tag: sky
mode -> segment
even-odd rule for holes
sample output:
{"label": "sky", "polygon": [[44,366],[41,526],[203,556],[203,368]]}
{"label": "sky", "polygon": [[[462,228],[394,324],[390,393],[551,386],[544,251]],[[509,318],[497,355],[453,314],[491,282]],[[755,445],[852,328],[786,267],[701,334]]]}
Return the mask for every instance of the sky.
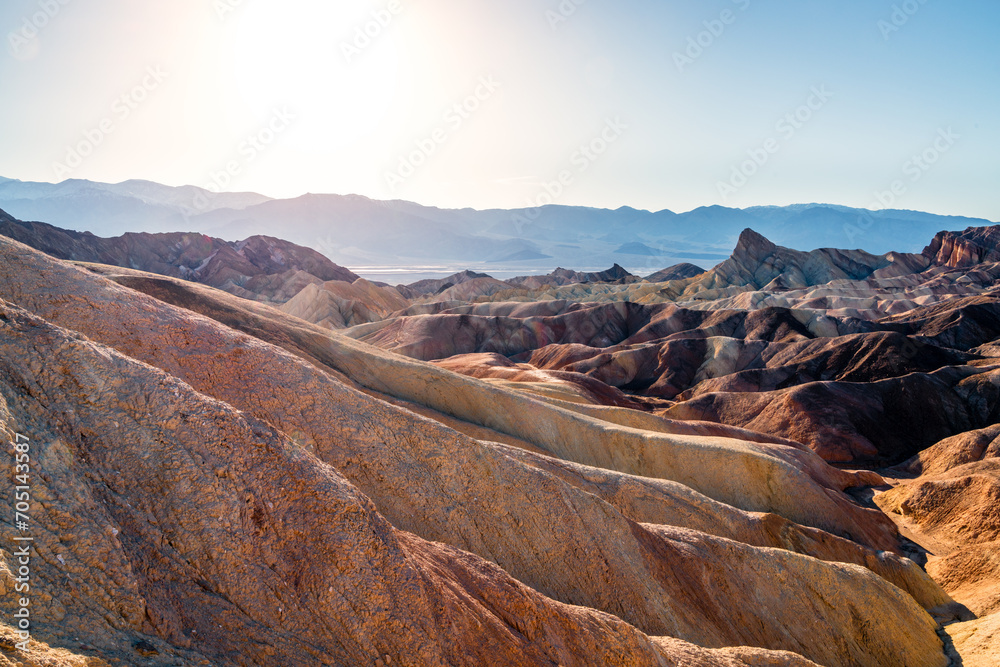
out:
{"label": "sky", "polygon": [[451,208],[514,208],[548,203],[684,211],[715,204],[737,207],[819,202],[871,208],[900,208],[1000,220],[1000,39],[1000,1],[987,0],[189,0],[5,0],[0,7],[0,92],[0,177],[51,182],[77,177],[112,183],[134,178],[291,198],[308,192],[364,195]]}

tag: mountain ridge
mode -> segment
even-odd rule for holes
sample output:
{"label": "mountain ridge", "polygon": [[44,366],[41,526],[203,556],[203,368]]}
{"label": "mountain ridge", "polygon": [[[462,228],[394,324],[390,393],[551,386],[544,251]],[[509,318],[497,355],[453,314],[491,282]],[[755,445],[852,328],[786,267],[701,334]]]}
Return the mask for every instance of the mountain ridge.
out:
{"label": "mountain ridge", "polygon": [[89,233],[64,230],[46,223],[18,221],[0,209],[0,234],[18,240],[59,259],[122,266],[205,283],[243,296],[271,301],[287,301],[307,284],[338,280],[353,282],[359,278],[356,274],[335,264],[318,252],[273,237],[255,236],[234,243],[196,233],[176,232],[159,234],[135,232],[107,239]]}
{"label": "mountain ridge", "polygon": [[[391,266],[442,261],[479,271],[487,269],[487,262],[505,261],[532,273],[547,265],[608,266],[622,259],[622,243],[633,243],[670,257],[702,266],[715,259],[724,260],[742,229],[750,226],[782,246],[804,248],[861,247],[874,254],[921,251],[913,239],[926,239],[942,229],[990,225],[989,220],[897,210],[867,211],[830,204],[800,204],[787,207],[751,207],[743,210],[710,205],[679,214],[669,210],[651,211],[624,206],[614,209],[553,205],[532,209],[444,209],[401,200],[379,201],[359,195],[309,194],[289,199],[271,199],[254,193],[213,195],[211,208],[202,212],[173,202],[167,191],[190,200],[192,191],[135,180],[114,185],[71,180],[58,185],[0,181],[0,206],[19,219],[38,220],[110,237],[129,231],[163,232],[183,228],[231,240],[256,235],[270,235],[278,227],[284,239],[318,250],[340,264]],[[629,255],[632,268],[650,273],[663,268],[658,255]],[[58,188],[80,189],[79,198],[50,196]],[[16,189],[39,191],[37,197],[16,196]],[[138,198],[147,191],[163,191],[155,197]],[[90,197],[94,191],[102,193],[103,199]]]}

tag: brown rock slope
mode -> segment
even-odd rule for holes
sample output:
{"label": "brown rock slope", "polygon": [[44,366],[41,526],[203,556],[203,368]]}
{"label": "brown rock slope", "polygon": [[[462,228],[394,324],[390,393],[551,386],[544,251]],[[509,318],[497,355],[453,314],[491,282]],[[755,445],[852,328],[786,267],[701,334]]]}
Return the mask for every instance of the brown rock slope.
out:
{"label": "brown rock slope", "polygon": [[644,278],[645,282],[654,283],[666,282],[673,280],[681,280],[694,277],[705,273],[704,269],[689,263],[681,263],[661,270]]}
{"label": "brown rock slope", "polygon": [[[734,341],[726,344],[738,351],[721,354],[712,349],[712,364],[704,362],[691,382],[702,381],[675,397],[682,401],[664,414],[674,418],[704,419],[752,429],[805,442],[828,460],[898,463],[942,439],[995,423],[1000,417],[997,405],[996,358],[981,358],[977,347],[1000,336],[1000,303],[994,295],[981,295],[915,309],[905,315],[884,319],[876,325],[898,332],[824,338],[783,346],[772,345],[762,349],[759,360]],[[738,359],[735,364],[716,363],[717,357]],[[688,369],[701,360],[698,348]],[[676,374],[662,376],[677,385]],[[578,363],[566,370],[580,370]]]}
{"label": "brown rock slope", "polygon": [[[658,645],[614,617],[549,601],[479,558],[399,532],[378,515],[372,503],[338,474],[271,426],[198,393],[183,382],[5,304],[0,304],[0,424],[7,447],[16,433],[31,433],[35,471],[33,614],[35,633],[48,641],[126,664],[375,664],[598,664],[678,664]],[[4,551],[3,586],[11,588],[11,553]],[[711,653],[684,646],[680,648],[712,665]]]}
{"label": "brown rock slope", "polygon": [[233,243],[199,234],[174,233],[168,234],[131,233],[115,238],[101,238],[92,234],[65,230],[41,222],[21,222],[7,216],[0,218],[0,235],[12,238],[60,259],[93,262],[137,269],[212,285],[243,297],[277,303],[287,301],[309,284],[335,280],[353,282],[359,277],[314,250],[272,237],[257,236]]}
{"label": "brown rock slope", "polygon": [[742,310],[700,311],[664,304],[645,305],[628,302],[602,303],[578,303],[560,300],[525,302],[467,304],[452,302],[416,305],[396,313],[391,321],[353,328],[344,333],[354,338],[420,360],[433,360],[466,353],[495,352],[507,356],[522,355],[549,345],[583,345],[594,348],[592,357],[607,347],[637,345],[675,338],[703,338],[719,336],[776,342],[798,342],[816,337],[876,331],[880,328],[871,323],[825,317],[815,313],[791,311],[783,308],[770,308],[749,312]]}
{"label": "brown rock slope", "polygon": [[876,496],[876,502],[894,517],[913,539],[930,550],[926,570],[958,600],[978,615],[978,619],[948,626],[947,630],[967,667],[992,667],[1000,657],[1000,427],[994,426],[945,439],[899,467],[910,479],[901,480],[893,489]]}
{"label": "brown rock slope", "polygon": [[960,665],[964,667],[995,667],[1000,653],[1000,614],[993,614],[983,618],[949,625],[945,629],[954,647],[957,660],[953,659],[953,664]]}
{"label": "brown rock slope", "polygon": [[597,347],[605,347],[621,341],[634,331],[633,314],[636,308],[628,304],[571,305],[565,302],[519,304],[505,304],[494,306],[447,308],[447,303],[429,313],[423,313],[419,307],[406,310],[390,320],[372,325],[352,328],[346,334],[370,344],[421,360],[444,359],[458,354],[477,353],[498,353],[508,357],[553,343],[577,343]]}
{"label": "brown rock slope", "polygon": [[438,294],[456,285],[476,279],[491,277],[486,274],[466,270],[452,275],[442,279],[428,279],[422,280],[406,285],[398,285],[397,288],[402,293],[409,298],[418,298],[418,297]]}
{"label": "brown rock slope", "polygon": [[996,241],[1000,226],[969,229],[962,233],[942,232],[922,254],[889,253],[878,257],[861,251],[825,249],[805,252],[779,247],[749,229],[744,232],[731,258],[709,271],[693,277],[680,278],[661,283],[544,285],[532,290],[514,290],[476,299],[480,301],[517,301],[568,300],[578,302],[628,301],[647,304],[671,302],[693,310],[753,310],[770,307],[817,311],[836,317],[850,317],[872,321],[888,316],[901,314],[919,307],[990,292],[1000,277],[1000,264]]}
{"label": "brown rock slope", "polygon": [[79,654],[63,648],[55,648],[43,642],[30,638],[26,650],[19,650],[15,647],[21,639],[14,628],[0,622],[0,666],[5,667],[110,667],[109,663],[102,658]]}
{"label": "brown rock slope", "polygon": [[[220,510],[267,538],[276,513],[304,541],[316,525],[340,526],[321,512],[315,520],[300,516],[292,501],[313,482],[296,484],[295,475],[311,466],[343,480],[309,452],[333,465],[374,502],[361,516],[384,516],[398,528],[488,557],[522,581],[561,600],[606,610],[652,633],[693,640],[707,646],[754,645],[795,650],[824,664],[944,664],[932,622],[909,596],[864,569],[719,538],[683,527],[652,526],[622,499],[621,507],[527,461],[494,444],[476,441],[350,388],[321,367],[329,364],[371,387],[468,418],[524,437],[550,451],[606,461],[606,474],[620,484],[632,478],[613,469],[658,470],[698,482],[708,494],[818,522],[867,542],[886,544],[887,533],[877,514],[857,507],[837,491],[854,478],[826,467],[809,452],[786,446],[643,432],[602,423],[418,363],[391,356],[300,323],[266,307],[241,304],[199,286],[132,275],[121,280],[202,309],[311,357],[312,364],[213,322],[50,260],[19,245],[2,242],[1,295],[163,369],[224,403],[210,403],[213,411],[240,407],[241,433],[262,431],[285,444],[242,446],[245,457],[297,444],[295,464],[282,494],[269,471],[282,465],[238,460],[234,471],[218,451],[198,449],[194,459],[205,471],[189,480],[185,466],[183,488],[169,491],[186,500],[207,481],[213,486],[251,475],[245,510]],[[112,493],[125,494],[125,506],[155,514],[158,506],[146,495],[138,506],[140,488],[171,474],[177,438],[137,436],[137,450],[158,452],[139,462],[94,449],[101,466],[123,465],[115,475],[99,470]],[[155,580],[204,581],[222,609],[231,591],[214,585],[216,554],[199,542],[152,540],[171,545],[175,558]],[[403,546],[405,553],[439,572],[463,562],[462,586],[429,582],[427,589],[468,590],[476,570],[504,578],[504,572],[451,550],[421,556],[424,546]],[[151,417],[156,428],[192,429],[204,422],[218,430],[220,421],[211,410],[187,408],[188,390],[168,378],[167,403],[173,418]],[[896,577],[929,605],[943,598],[903,562],[858,550],[856,557]],[[252,558],[280,575],[287,548],[312,561],[327,547],[285,540]],[[109,433],[93,418],[64,439],[84,450]],[[164,612],[158,639],[181,642],[187,611]],[[101,394],[100,383],[117,374],[106,368],[69,381],[72,386],[89,383],[79,395]],[[116,430],[148,413],[150,389],[129,392],[131,412]],[[217,646],[253,638],[256,645],[274,646],[265,626],[246,635],[229,633]],[[222,449],[220,434],[194,432],[179,440]],[[73,399],[62,399],[79,417],[111,409],[105,403],[77,408]],[[258,610],[273,594],[254,590],[255,604],[240,596],[240,609]],[[589,655],[584,632],[570,647],[578,663]],[[280,598],[282,613],[297,616],[301,597]],[[728,524],[718,501],[701,503],[703,511]],[[320,647],[325,640],[299,621],[281,627],[300,629]],[[643,636],[622,625],[636,647],[620,654],[641,653]],[[163,531],[177,521],[162,514],[146,524]],[[521,632],[536,626],[505,606]],[[40,346],[37,368],[53,362],[51,350]],[[430,636],[441,611],[420,622]],[[817,552],[838,541],[831,536],[815,540]],[[198,568],[174,574],[177,559]],[[399,538],[400,545],[428,545],[416,538]],[[88,368],[81,359],[63,366],[67,369]],[[223,557],[225,572],[242,572]],[[663,490],[661,507],[676,502]],[[69,299],[53,297],[55,283]],[[382,606],[375,623],[394,608]],[[486,593],[478,589],[471,598],[484,601]],[[22,343],[9,348],[23,355]]]}
{"label": "brown rock slope", "polygon": [[320,284],[310,284],[279,308],[284,312],[329,329],[341,329],[355,325],[379,321],[394,312],[406,308],[410,302],[392,288],[379,286],[360,278],[351,283],[340,281],[331,281]]}
{"label": "brown rock slope", "polygon": [[552,345],[516,358],[538,368],[581,373],[612,386],[649,396],[673,399],[684,393],[688,397],[711,391],[767,391],[817,381],[869,382],[906,375],[915,372],[930,372],[949,365],[959,365],[979,357],[923,344],[923,353],[913,355],[917,343],[899,334],[882,332],[803,340],[799,342],[776,342],[720,336],[702,337],[693,335],[701,329],[674,335],[654,341],[601,348],[569,345]]}
{"label": "brown rock slope", "polygon": [[[768,287],[799,288],[822,284],[841,279],[857,280],[866,278],[902,259],[900,255],[875,256],[860,250],[849,251],[845,250],[825,249],[804,252],[778,246],[750,228],[742,232],[732,257],[701,276],[690,279],[684,293],[689,296],[701,291],[732,287],[750,286],[759,289]],[[929,261],[924,259],[921,268],[925,268]]]}
{"label": "brown rock slope", "polygon": [[904,472],[918,476],[878,496],[880,506],[899,515],[938,546],[935,560],[928,562],[928,569],[947,589],[976,613],[984,615],[1000,612],[1000,427],[995,426],[982,430],[969,432],[944,440],[900,467]]}
{"label": "brown rock slope", "polygon": [[[121,276],[121,282],[189,308],[198,309],[224,323],[299,351],[344,373],[362,385],[529,442],[557,456],[633,474],[677,479],[721,500],[751,510],[776,511],[801,522],[826,528],[883,548],[895,549],[892,526],[880,513],[863,511],[843,496],[827,492],[870,481],[872,476],[854,475],[831,468],[804,447],[789,441],[743,442],[719,436],[729,432],[722,427],[693,437],[691,428],[666,429],[658,433],[606,424],[577,413],[548,407],[528,398],[377,350],[291,320],[281,322],[281,314],[265,309],[250,317],[249,304],[238,300],[219,303],[218,296],[188,285],[151,277]],[[188,348],[190,335],[170,338],[162,345],[144,345],[141,340],[111,328],[112,317],[127,318],[131,329],[156,329],[115,304],[123,297],[112,290],[99,296],[107,305],[105,314],[95,307],[59,309],[49,303],[46,284],[22,284],[17,298],[54,318],[72,319],[74,327],[115,342],[131,354],[152,362],[149,350],[157,352],[156,364],[168,364],[171,372],[204,373],[207,382],[218,383],[226,374],[212,374],[202,362],[171,354],[172,345]],[[249,382],[267,362],[254,363],[238,358],[226,360],[229,368],[244,368]],[[735,478],[719,470],[699,470],[698,459],[710,459],[740,471]],[[229,398],[245,401],[247,383],[229,382]],[[813,505],[803,508],[802,493],[812,498]],[[295,405],[294,395],[290,392],[284,405]],[[687,465],[675,456],[695,457]],[[298,378],[289,378],[286,386],[294,388]],[[523,414],[538,414],[538,419],[524,419]],[[789,485],[777,484],[778,479],[789,479]]]}
{"label": "brown rock slope", "polygon": [[[382,322],[350,329],[347,334],[359,340],[415,358],[434,361],[470,376],[536,383],[550,377],[580,389],[595,402],[646,409],[663,407],[661,399],[678,402],[661,414],[674,419],[710,421],[800,441],[833,462],[898,463],[945,437],[994,423],[1000,416],[987,408],[996,390],[986,374],[992,362],[981,357],[974,347],[1000,336],[1000,300],[984,294],[917,309],[907,315],[873,322],[784,309],[698,311],[666,304],[644,305],[627,303],[577,304],[558,302],[413,306]],[[634,396],[629,406],[621,392]]]}
{"label": "brown rock slope", "polygon": [[488,276],[469,280],[446,289],[434,296],[428,298],[432,301],[449,301],[453,300],[466,301],[473,301],[481,297],[487,297],[510,290],[511,286],[506,282]]}
{"label": "brown rock slope", "polygon": [[922,254],[936,264],[951,267],[960,267],[993,262],[1000,262],[1000,227],[971,227],[962,232],[939,232]]}
{"label": "brown rock slope", "polygon": [[620,283],[625,284],[640,280],[615,263],[611,269],[598,272],[580,272],[559,267],[549,274],[542,276],[522,276],[505,281],[512,286],[529,289],[535,289],[545,286],[559,286],[575,284],[598,283]]}
{"label": "brown rock slope", "polygon": [[981,394],[975,382],[979,369],[963,367],[943,370],[928,374],[915,373],[903,377],[867,383],[835,382],[815,382],[780,390],[756,393],[744,387],[739,393],[721,391],[702,393],[668,409],[662,414],[670,418],[714,421],[771,434],[805,443],[828,461],[892,464],[903,460],[940,439],[991,422],[979,417],[973,405]]}
{"label": "brown rock slope", "polygon": [[1000,299],[993,293],[951,300],[944,303],[914,309],[904,314],[884,319],[880,324],[914,336],[919,336],[924,343],[959,350],[969,350],[995,340],[1000,334]]}

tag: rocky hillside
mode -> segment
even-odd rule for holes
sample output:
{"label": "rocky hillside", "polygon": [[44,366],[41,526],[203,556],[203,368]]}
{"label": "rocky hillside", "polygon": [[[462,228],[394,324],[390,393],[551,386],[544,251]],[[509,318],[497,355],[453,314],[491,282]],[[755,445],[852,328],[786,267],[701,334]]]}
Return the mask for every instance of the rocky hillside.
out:
{"label": "rocky hillside", "polygon": [[[880,665],[945,667],[948,663],[936,621],[963,614],[948,595],[903,553],[896,526],[880,511],[860,504],[844,490],[883,482],[879,475],[836,470],[803,445],[727,426],[675,421],[632,410],[603,412],[593,406],[545,400],[371,347],[273,309],[197,283],[109,266],[79,268],[0,237],[0,430],[11,451],[19,433],[32,442],[33,626],[28,652],[11,647],[16,633],[6,625],[3,654],[23,664],[246,664]],[[16,564],[5,546],[2,585],[11,591]],[[4,619],[11,619],[13,597],[3,597]],[[17,529],[3,517],[7,545]]]}
{"label": "rocky hillside", "polygon": [[681,280],[694,277],[703,274],[705,271],[699,267],[689,263],[682,263],[661,270],[646,277],[645,282],[656,283],[666,282],[674,280]]}
{"label": "rocky hillside", "polygon": [[18,221],[4,213],[0,220],[0,235],[12,238],[60,259],[115,265],[204,283],[247,298],[280,303],[287,301],[308,285],[335,280],[353,282],[358,276],[332,262],[318,252],[273,237],[257,236],[233,243],[199,234],[185,233],[150,234],[146,233],[129,233],[120,237],[105,239],[89,234],[60,229],[44,223]]}
{"label": "rocky hillside", "polygon": [[402,293],[405,288],[405,294],[411,298],[418,298],[422,296],[435,295],[455,286],[478,279],[485,278],[490,278],[487,274],[467,270],[452,275],[442,279],[431,279],[423,280],[403,286],[396,286]]}
{"label": "rocky hillside", "polygon": [[625,283],[634,282],[638,279],[616,263],[611,269],[600,272],[583,273],[562,268],[558,268],[548,275],[538,276],[528,276],[511,279],[507,282],[516,287],[521,287],[529,289],[535,289],[546,286],[559,286],[572,284],[603,283]]}
{"label": "rocky hillside", "polygon": [[383,320],[393,313],[405,309],[410,302],[392,287],[383,287],[360,278],[352,283],[337,280],[307,286],[287,302],[278,306],[283,312],[330,329],[342,329],[361,324]]}
{"label": "rocky hillside", "polygon": [[[396,289],[365,281],[292,245],[262,236],[235,245],[195,235],[134,235],[106,240],[0,217],[0,435],[12,456],[25,437],[31,442],[32,640],[19,649],[16,626],[0,620],[0,664],[53,665],[315,665],[768,665],[992,667],[1000,654],[997,443],[1000,438],[1000,275],[990,228],[939,235],[922,255],[790,250],[746,230],[731,257],[708,273],[672,266],[657,284],[613,270],[595,274],[567,271],[513,283],[470,272]],[[0,588],[17,591],[17,547],[0,546]],[[25,529],[0,516],[6,546]],[[17,610],[13,594],[3,597],[4,620]],[[292,296],[288,272],[307,277]],[[50,255],[9,238],[17,233]]]}
{"label": "rocky hillside", "polygon": [[742,233],[731,257],[701,277],[692,278],[685,292],[747,286],[764,290],[773,290],[808,287],[828,283],[834,280],[860,280],[870,277],[878,271],[884,274],[911,273],[927,268],[930,263],[921,256],[890,254],[883,256],[876,256],[859,250],[851,251],[824,249],[805,252],[779,247],[751,229],[746,229]]}
{"label": "rocky hillside", "polygon": [[939,232],[929,246],[924,250],[923,255],[936,265],[952,267],[969,267],[977,264],[1000,262],[1000,227],[970,227],[961,233],[951,232]]}

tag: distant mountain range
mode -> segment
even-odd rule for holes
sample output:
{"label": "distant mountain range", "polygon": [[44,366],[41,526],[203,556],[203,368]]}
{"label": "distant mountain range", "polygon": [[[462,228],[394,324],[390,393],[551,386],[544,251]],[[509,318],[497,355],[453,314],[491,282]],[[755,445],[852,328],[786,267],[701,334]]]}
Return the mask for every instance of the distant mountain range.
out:
{"label": "distant mountain range", "polygon": [[336,262],[364,274],[364,267],[439,265],[492,272],[544,273],[559,265],[592,272],[616,263],[641,276],[684,261],[708,268],[727,258],[744,228],[752,228],[777,244],[794,248],[859,248],[878,255],[890,251],[919,252],[930,237],[940,230],[990,226],[991,221],[898,210],[868,211],[833,205],[817,204],[739,209],[711,206],[680,214],[667,210],[653,212],[624,207],[614,210],[552,205],[534,209],[501,210],[441,209],[403,201],[375,201],[362,196],[309,194],[293,199],[272,199],[255,193],[214,193],[192,186],[172,187],[135,179],[114,185],[73,179],[59,184],[36,183],[0,178],[0,207],[21,220],[40,220],[66,228],[108,237],[130,232],[198,232],[232,241],[253,236],[275,236],[317,250]]}

